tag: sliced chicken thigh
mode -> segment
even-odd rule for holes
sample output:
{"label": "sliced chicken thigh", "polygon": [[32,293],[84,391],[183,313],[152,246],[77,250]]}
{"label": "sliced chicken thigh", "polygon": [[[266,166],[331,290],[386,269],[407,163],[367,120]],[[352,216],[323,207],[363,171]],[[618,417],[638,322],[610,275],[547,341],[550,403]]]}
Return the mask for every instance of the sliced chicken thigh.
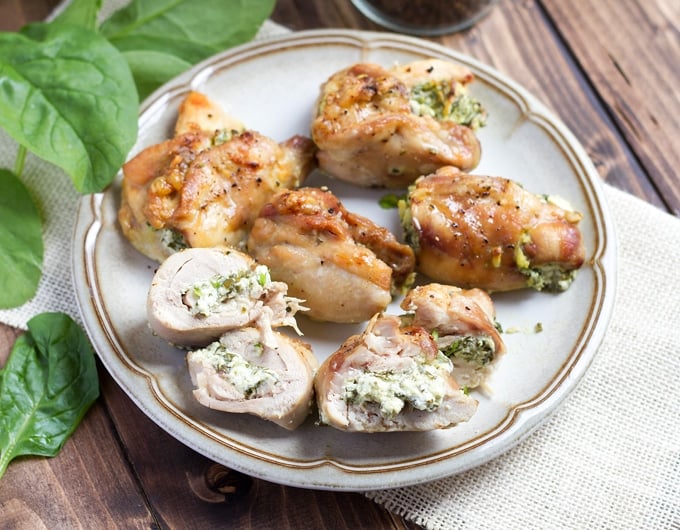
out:
{"label": "sliced chicken thigh", "polygon": [[225,334],[219,340],[202,349],[192,351],[187,354],[187,362],[191,379],[195,389],[192,395],[203,405],[209,408],[226,412],[251,414],[273,422],[289,430],[297,428],[311,412],[313,403],[313,377],[317,363],[308,344],[275,331],[272,337],[266,340],[262,330],[254,327],[245,327]]}
{"label": "sliced chicken thigh", "polygon": [[295,313],[300,309],[299,300],[287,296],[287,287],[284,283],[272,281],[266,266],[256,264],[253,259],[242,253],[231,249],[217,248],[205,249],[198,248],[181,250],[165,260],[154,275],[147,298],[147,315],[150,326],[156,334],[171,343],[181,347],[202,346],[215,340],[228,330],[250,325],[254,325],[264,330],[265,338],[271,337],[271,327],[290,326],[296,328]]}
{"label": "sliced chicken thigh", "polygon": [[333,354],[324,361],[318,370],[315,381],[317,400],[321,422],[342,430],[361,432],[420,431],[451,427],[472,418],[478,403],[462,391],[451,374],[452,366],[448,358],[439,352],[433,338],[424,328],[417,326],[403,326],[399,317],[377,314],[369,323],[364,333],[351,337]]}
{"label": "sliced chicken thigh", "polygon": [[438,347],[453,363],[453,376],[461,387],[471,389],[482,385],[492,371],[495,361],[506,352],[506,347],[496,326],[494,305],[489,295],[481,289],[464,290],[453,286],[433,283],[413,288],[402,301],[401,307],[408,312],[407,321],[413,325],[423,327],[432,334]]}

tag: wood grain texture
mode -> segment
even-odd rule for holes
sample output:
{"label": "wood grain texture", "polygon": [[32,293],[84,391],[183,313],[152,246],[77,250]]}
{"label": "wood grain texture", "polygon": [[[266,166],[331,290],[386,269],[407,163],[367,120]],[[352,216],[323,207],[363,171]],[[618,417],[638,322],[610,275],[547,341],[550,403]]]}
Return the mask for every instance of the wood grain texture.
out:
{"label": "wood grain texture", "polygon": [[[630,149],[606,109],[602,107],[599,94],[593,90],[593,80],[574,61],[569,44],[554,30],[552,22],[541,2],[529,0],[501,0],[489,15],[467,31],[441,37],[427,39],[467,54],[494,67],[520,84],[547,105],[569,128],[583,145],[603,178],[609,183],[636,195],[662,208],[667,207],[653,182],[648,178],[637,159],[637,154]],[[283,25],[297,29],[306,29],[303,23],[305,18],[322,22],[327,27],[351,27],[368,30],[380,29],[374,24],[356,17],[357,13],[349,0],[309,0],[305,4],[304,20],[299,9],[290,8],[291,0],[279,0],[272,18]],[[676,113],[680,113],[680,102],[676,102]]]}
{"label": "wood grain texture", "polygon": [[56,0],[0,0],[0,31],[15,31],[29,22],[42,20],[49,15],[54,8],[59,2]]}
{"label": "wood grain texture", "polygon": [[[470,55],[502,71],[534,94],[560,117],[585,147],[604,180],[680,216],[680,183],[674,173],[680,162],[680,67],[680,4],[675,0],[502,0],[487,17],[466,32],[429,39]],[[0,528],[304,528],[361,528],[414,529],[418,526],[394,515],[359,494],[317,491],[286,487],[240,474],[213,462],[175,440],[146,417],[102,368],[100,374],[103,395],[55,459],[23,458],[12,463],[0,483]],[[272,18],[293,30],[337,27],[382,30],[359,14],[349,0],[278,0]],[[31,20],[42,20],[59,1],[55,0],[0,0],[0,30],[15,30]],[[4,362],[19,331],[0,324],[0,367]]]}
{"label": "wood grain texture", "polygon": [[249,528],[258,529],[307,528],[331,528],[344,529],[367,528],[418,528],[402,521],[359,494],[309,490],[283,486],[250,477],[213,462],[178,442],[148,419],[130,400],[109,377],[103,377],[103,395],[128,457],[162,528]]}
{"label": "wood grain texture", "polygon": [[97,402],[90,410],[76,431],[55,458],[22,457],[12,462],[0,482],[0,528],[50,529],[63,528],[151,528],[155,523],[153,515],[130,467],[108,415],[101,402]]}
{"label": "wood grain texture", "polygon": [[669,210],[680,216],[680,180],[677,175],[680,164],[680,13],[680,3],[676,0],[654,0],[636,2],[615,0],[575,0],[571,2],[556,0],[544,0],[545,7],[557,30],[570,45],[570,49],[581,70],[588,72],[588,81],[606,106],[606,110],[644,168],[648,177]]}

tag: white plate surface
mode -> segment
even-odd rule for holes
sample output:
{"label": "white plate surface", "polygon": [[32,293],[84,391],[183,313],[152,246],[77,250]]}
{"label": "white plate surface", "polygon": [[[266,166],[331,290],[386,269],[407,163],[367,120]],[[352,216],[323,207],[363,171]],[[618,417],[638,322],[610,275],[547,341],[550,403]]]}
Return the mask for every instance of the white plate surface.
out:
{"label": "white plate surface", "polygon": [[[527,291],[494,295],[499,323],[518,332],[504,334],[509,353],[501,359],[489,383],[493,394],[472,393],[481,403],[472,420],[453,429],[424,433],[353,434],[315,425],[314,416],[293,433],[251,416],[222,413],[202,407],[191,396],[192,388],[182,353],[151,334],[145,316],[145,298],[156,264],[137,253],[122,236],[115,218],[120,200],[120,179],[104,193],[85,197],[79,207],[74,256],[74,283],[86,329],[103,364],[134,402],[158,425],[191,448],[231,468],[278,483],[317,489],[362,490],[406,486],[452,475],[491,460],[524,438],[561,403],[586,371],[602,339],[612,310],[615,279],[615,241],[597,170],[572,134],[536,98],[495,70],[471,58],[427,41],[391,34],[327,30],[301,32],[263,42],[255,42],[217,55],[164,86],[144,103],[140,119],[140,136],[131,156],[147,146],[170,137],[179,102],[189,90],[203,91],[252,128],[280,141],[294,134],[307,134],[320,84],[333,72],[362,60],[388,65],[433,57],[464,63],[478,77],[471,90],[489,109],[488,125],[479,133],[483,148],[482,161],[475,173],[505,176],[521,182],[529,191],[562,195],[585,215],[581,224],[587,248],[587,262],[569,291],[558,295]],[[360,189],[314,176],[307,184],[327,184],[350,210],[366,215],[401,236],[396,211],[380,209],[377,201],[385,192]],[[326,357],[349,335],[362,330],[363,326],[315,324],[301,317],[300,325],[320,361]],[[388,312],[399,314],[398,299]],[[532,332],[538,322],[544,327],[541,333]]]}

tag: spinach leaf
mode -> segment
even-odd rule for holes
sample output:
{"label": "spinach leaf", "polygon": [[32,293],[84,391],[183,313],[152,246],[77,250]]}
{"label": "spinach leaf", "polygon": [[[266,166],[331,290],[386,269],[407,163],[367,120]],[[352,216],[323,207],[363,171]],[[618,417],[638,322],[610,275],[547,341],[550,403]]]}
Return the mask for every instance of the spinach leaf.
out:
{"label": "spinach leaf", "polygon": [[[179,73],[168,56],[174,56],[189,63],[194,64],[226,48],[247,42],[255,35],[263,22],[271,13],[275,4],[275,0],[133,0],[128,6],[116,12],[100,26],[100,30],[111,42],[135,61],[131,66],[140,92],[147,94]],[[138,67],[143,56],[140,52],[155,52],[167,55],[161,64],[153,66],[155,83],[151,83],[144,69]],[[159,57],[150,53],[147,58]]]}
{"label": "spinach leaf", "polygon": [[99,394],[99,386],[94,351],[80,327],[67,315],[60,313],[43,313],[28,321],[28,332],[17,339],[6,365],[0,372],[0,477],[4,473],[10,461],[19,456],[26,455],[55,456],[77,426]]}
{"label": "spinach leaf", "polygon": [[128,6],[116,12],[101,25],[101,31],[113,44],[134,36],[154,37],[203,44],[220,50],[251,39],[255,34],[264,20],[270,15],[275,3],[274,0],[133,0]]}
{"label": "spinach leaf", "polygon": [[143,50],[139,51],[122,52],[135,78],[140,99],[143,99],[150,95],[154,90],[163,84],[168,80],[180,74],[192,66],[192,63],[185,61],[174,55],[154,51]]}
{"label": "spinach leaf", "polygon": [[0,308],[17,307],[29,300],[35,293],[40,279],[44,251],[42,238],[40,215],[28,191],[20,180],[10,170],[0,169],[0,227],[0,272]]}
{"label": "spinach leaf", "polygon": [[102,4],[102,0],[72,0],[51,22],[55,24],[69,24],[87,28],[93,30],[97,30],[97,16]]}
{"label": "spinach leaf", "polygon": [[18,33],[0,33],[0,47],[3,51],[0,61],[0,124],[15,140],[40,157],[64,169],[72,179],[77,190],[83,193],[99,192],[110,183],[124,161],[136,138],[137,130],[138,96],[129,68],[122,55],[104,38],[96,32],[75,26],[54,24],[34,24],[25,27]]}

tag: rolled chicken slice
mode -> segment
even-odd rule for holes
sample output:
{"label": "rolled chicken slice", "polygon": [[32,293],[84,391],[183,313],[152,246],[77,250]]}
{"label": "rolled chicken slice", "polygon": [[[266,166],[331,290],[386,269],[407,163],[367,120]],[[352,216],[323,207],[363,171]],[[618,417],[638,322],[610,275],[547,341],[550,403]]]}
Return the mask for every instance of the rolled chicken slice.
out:
{"label": "rolled chicken slice", "polygon": [[432,334],[439,350],[453,362],[453,375],[459,385],[464,388],[472,389],[484,384],[498,359],[506,352],[506,347],[497,328],[495,318],[495,308],[491,298],[485,291],[476,288],[465,290],[454,286],[433,283],[416,287],[408,292],[401,304],[401,308],[409,312],[404,318],[412,325],[423,327]]}
{"label": "rolled chicken slice", "polygon": [[271,337],[265,337],[263,330],[253,327],[245,327],[224,334],[219,340],[202,349],[192,351],[187,354],[187,364],[194,388],[193,395],[199,403],[209,408],[225,412],[250,414],[273,422],[289,430],[297,428],[311,413],[313,402],[313,378],[317,363],[309,345],[274,330]]}
{"label": "rolled chicken slice", "polygon": [[477,407],[477,401],[464,393],[454,379],[450,360],[439,351],[433,338],[424,328],[417,326],[403,326],[398,316],[378,314],[371,319],[364,333],[348,338],[339,349],[324,361],[317,372],[315,385],[320,421],[341,430],[356,432],[424,431],[452,427],[471,418]]}
{"label": "rolled chicken slice", "polygon": [[295,313],[301,309],[300,300],[287,296],[287,287],[284,283],[272,281],[266,266],[256,264],[250,256],[232,249],[216,248],[194,248],[180,251],[167,258],[158,269],[152,280],[147,299],[147,315],[149,323],[154,333],[171,343],[181,347],[203,346],[215,340],[227,331],[249,325],[254,325],[264,330],[266,343],[272,337],[271,328],[279,326],[293,326],[296,330]]}

